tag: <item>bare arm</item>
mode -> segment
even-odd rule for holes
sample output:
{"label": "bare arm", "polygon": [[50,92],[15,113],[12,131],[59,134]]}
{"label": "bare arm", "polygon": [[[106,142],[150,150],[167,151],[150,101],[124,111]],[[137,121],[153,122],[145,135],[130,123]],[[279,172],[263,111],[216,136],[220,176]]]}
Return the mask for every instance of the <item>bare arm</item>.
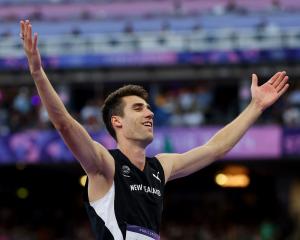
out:
{"label": "bare arm", "polygon": [[37,45],[38,36],[36,32],[32,37],[32,27],[29,21],[20,21],[21,29],[21,33],[23,40],[23,46],[28,60],[30,71],[43,104],[46,108],[51,121],[59,132],[65,142],[76,158],[77,158],[87,174],[91,177],[99,173],[112,180],[113,176],[114,166],[112,157],[106,149],[101,145],[93,141],[87,132],[67,111],[65,107],[49,81],[41,65],[41,59]]}
{"label": "bare arm", "polygon": [[166,179],[170,180],[186,176],[206,166],[216,160],[224,156],[227,152],[231,150],[268,106],[269,107],[289,88],[287,83],[288,79],[285,72],[278,72],[266,83],[261,86],[257,85],[258,80],[256,75],[253,73],[251,91],[252,95],[252,101],[242,113],[235,119],[218,132],[204,145],[193,149],[187,152],[180,154],[160,154],[156,156],[162,164],[165,171]]}

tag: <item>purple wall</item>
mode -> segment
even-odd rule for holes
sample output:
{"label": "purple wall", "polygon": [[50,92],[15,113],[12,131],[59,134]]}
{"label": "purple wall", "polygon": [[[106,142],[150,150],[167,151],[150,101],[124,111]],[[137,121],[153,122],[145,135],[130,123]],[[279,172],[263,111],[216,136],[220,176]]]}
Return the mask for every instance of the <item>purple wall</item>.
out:
{"label": "purple wall", "polygon": [[[14,163],[18,162],[35,163],[52,163],[73,162],[74,158],[67,148],[58,134],[54,131],[42,131],[33,130],[0,137],[0,163]],[[267,126],[265,127],[255,127],[249,130],[248,132],[237,145],[226,157],[230,159],[275,159],[281,157],[281,128],[274,126]],[[208,141],[209,138],[215,134],[218,128],[213,127],[209,128],[171,128],[173,129],[165,128],[156,129],[155,134],[155,141],[146,149],[149,156],[164,152],[176,152],[181,153],[190,149],[201,145]],[[103,131],[97,133],[93,133],[92,136],[95,140],[101,143],[108,148],[115,148],[115,141]]]}

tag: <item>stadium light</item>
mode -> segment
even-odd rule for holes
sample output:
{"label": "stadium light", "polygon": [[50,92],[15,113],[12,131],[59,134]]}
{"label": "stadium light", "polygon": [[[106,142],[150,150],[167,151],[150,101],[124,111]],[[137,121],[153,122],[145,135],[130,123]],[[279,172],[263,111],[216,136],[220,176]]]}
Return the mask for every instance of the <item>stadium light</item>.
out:
{"label": "stadium light", "polygon": [[216,184],[222,187],[243,188],[248,187],[250,183],[250,181],[249,172],[247,168],[242,166],[228,166],[220,172],[215,175],[215,180]]}
{"label": "stadium light", "polygon": [[87,177],[88,176],[84,175],[80,177],[79,181],[81,186],[84,187],[86,183]]}
{"label": "stadium light", "polygon": [[27,188],[23,187],[21,187],[17,189],[16,193],[17,197],[21,199],[25,199],[29,196],[29,192]]}

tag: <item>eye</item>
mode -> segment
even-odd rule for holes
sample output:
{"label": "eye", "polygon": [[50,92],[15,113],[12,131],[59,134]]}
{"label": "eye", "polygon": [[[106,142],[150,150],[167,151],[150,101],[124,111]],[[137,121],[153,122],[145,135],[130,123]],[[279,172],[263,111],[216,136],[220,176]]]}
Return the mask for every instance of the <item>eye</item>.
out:
{"label": "eye", "polygon": [[143,108],[141,106],[137,106],[133,108],[135,109],[133,110],[137,111],[141,111]]}

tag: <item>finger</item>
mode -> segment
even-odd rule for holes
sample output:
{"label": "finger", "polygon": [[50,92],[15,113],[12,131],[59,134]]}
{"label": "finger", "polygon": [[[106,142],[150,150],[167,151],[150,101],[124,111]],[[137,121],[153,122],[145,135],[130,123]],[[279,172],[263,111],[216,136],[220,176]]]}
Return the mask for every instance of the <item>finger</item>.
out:
{"label": "finger", "polygon": [[20,31],[19,36],[22,41],[24,41],[24,22],[22,19],[20,22]]}
{"label": "finger", "polygon": [[286,75],[286,72],[284,71],[282,72],[281,73],[277,79],[273,82],[273,85],[276,89],[278,85],[279,85]]}
{"label": "finger", "polygon": [[32,28],[30,22],[28,21],[26,25],[26,36],[25,38],[27,47],[30,49],[32,49]]}
{"label": "finger", "polygon": [[37,50],[38,36],[38,34],[36,33],[34,33],[34,37],[33,46],[34,50]]}
{"label": "finger", "polygon": [[27,25],[25,21],[24,26],[24,33],[23,31],[24,44],[26,41],[26,37],[27,39],[26,35],[27,37]]}
{"label": "finger", "polygon": [[277,73],[272,76],[274,77],[270,77],[272,78],[268,81],[271,85],[272,84],[276,81],[279,76],[280,76],[281,72],[277,72]]}
{"label": "finger", "polygon": [[28,44],[31,44],[28,46],[32,47],[32,26],[30,23],[28,26],[28,37],[27,35],[28,40]]}
{"label": "finger", "polygon": [[30,49],[29,34],[29,26],[26,22],[25,27],[24,41],[27,48],[29,47]]}
{"label": "finger", "polygon": [[279,97],[283,95],[287,90],[289,86],[289,84],[287,84],[279,91],[278,95]]}
{"label": "finger", "polygon": [[23,20],[21,20],[20,23],[20,32],[22,35],[23,36],[24,35],[24,31],[25,27],[24,24],[25,24]]}
{"label": "finger", "polygon": [[257,75],[253,73],[252,76],[252,87],[257,87],[258,85],[258,79]]}
{"label": "finger", "polygon": [[24,38],[27,39],[28,34],[28,30],[29,20],[26,20],[24,26]]}
{"label": "finger", "polygon": [[279,91],[284,87],[287,82],[289,78],[290,77],[286,76],[284,78],[276,88],[275,88],[277,92],[281,92]]}

